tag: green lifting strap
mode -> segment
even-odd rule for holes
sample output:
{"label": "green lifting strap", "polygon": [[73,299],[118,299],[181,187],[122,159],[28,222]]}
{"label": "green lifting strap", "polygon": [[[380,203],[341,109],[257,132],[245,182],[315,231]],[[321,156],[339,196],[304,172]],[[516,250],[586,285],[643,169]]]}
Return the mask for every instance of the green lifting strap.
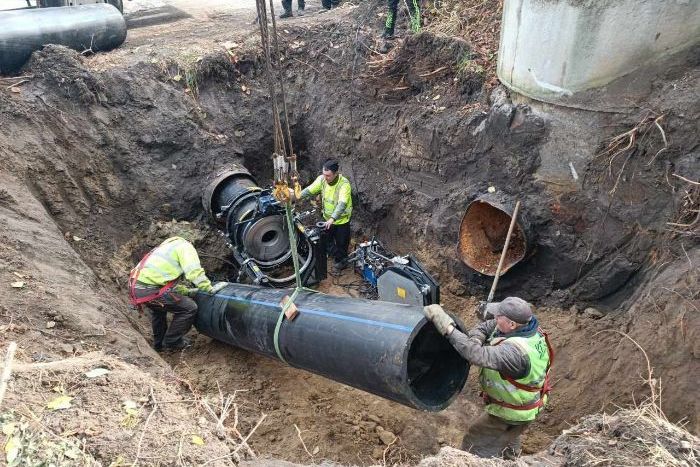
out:
{"label": "green lifting strap", "polygon": [[291,202],[287,201],[285,208],[285,215],[288,229],[296,282],[295,290],[287,301],[282,307],[276,323],[273,340],[276,353],[281,361],[288,364],[281,352],[279,344],[279,336],[286,310],[292,305],[298,294],[302,290],[310,290],[303,287],[300,273],[296,234],[294,223],[292,215]]}

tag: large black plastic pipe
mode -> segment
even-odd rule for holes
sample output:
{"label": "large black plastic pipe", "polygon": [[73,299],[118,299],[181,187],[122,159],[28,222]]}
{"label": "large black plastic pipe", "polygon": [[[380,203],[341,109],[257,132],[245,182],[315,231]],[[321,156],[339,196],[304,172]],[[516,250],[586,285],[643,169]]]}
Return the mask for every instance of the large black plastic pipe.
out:
{"label": "large black plastic pipe", "polygon": [[103,3],[69,7],[31,9],[0,12],[0,74],[12,73],[20,69],[27,61],[33,52],[48,44],[59,44],[81,52],[91,48],[93,52],[110,50],[121,45],[126,38],[127,30],[125,21],[118,9],[109,4]]}
{"label": "large black plastic pipe", "polygon": [[236,164],[231,164],[230,166],[216,174],[207,184],[202,196],[202,204],[205,211],[210,217],[215,222],[222,225],[226,223],[226,217],[222,211],[231,206],[234,202],[246,194],[250,192],[260,191],[257,182],[246,168]]}
{"label": "large black plastic pipe", "polygon": [[[446,408],[465,385],[470,366],[423,316],[419,307],[394,303],[339,297],[305,291],[299,293],[295,301],[300,314],[292,321],[284,320],[279,333],[279,347],[284,360],[291,365],[417,409],[435,411]],[[270,357],[277,358],[274,342],[274,329],[281,310],[280,302],[292,291],[235,284],[231,284],[214,296],[201,293],[196,296],[199,309],[197,327],[200,332],[217,340]]]}

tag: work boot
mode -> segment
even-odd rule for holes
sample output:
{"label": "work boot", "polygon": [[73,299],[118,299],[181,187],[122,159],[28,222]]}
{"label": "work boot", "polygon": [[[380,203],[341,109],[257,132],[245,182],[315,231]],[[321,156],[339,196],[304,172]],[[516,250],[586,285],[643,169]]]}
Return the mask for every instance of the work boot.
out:
{"label": "work boot", "polygon": [[293,14],[291,10],[286,10],[280,15],[280,19],[284,19],[293,17]]}
{"label": "work boot", "polygon": [[393,48],[393,44],[391,40],[385,40],[379,49],[379,53],[382,54],[386,54]]}
{"label": "work boot", "polygon": [[193,344],[192,340],[186,337],[182,337],[181,339],[174,344],[167,345],[165,346],[165,350],[177,351],[182,350],[183,350],[192,346]]}
{"label": "work boot", "polygon": [[346,265],[346,261],[343,261],[339,262],[334,262],[332,266],[332,274],[337,276],[341,274],[343,269],[345,269]]}
{"label": "work boot", "polygon": [[385,29],[381,36],[382,39],[386,40],[390,40],[394,39],[394,32],[387,29]]}

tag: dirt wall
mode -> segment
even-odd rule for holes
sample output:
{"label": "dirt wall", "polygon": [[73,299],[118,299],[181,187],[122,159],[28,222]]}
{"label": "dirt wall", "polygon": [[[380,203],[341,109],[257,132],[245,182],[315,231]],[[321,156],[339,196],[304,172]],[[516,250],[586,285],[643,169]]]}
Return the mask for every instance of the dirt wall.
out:
{"label": "dirt wall", "polygon": [[[697,277],[689,274],[697,263],[697,237],[691,232],[669,233],[666,223],[685,219],[684,205],[693,189],[672,174],[677,172],[697,181],[697,72],[693,67],[660,83],[638,114],[602,117],[598,147],[604,151],[613,137],[638,126],[648,105],[655,118],[638,128],[634,152],[590,158],[579,187],[555,189],[535,175],[542,166],[541,149],[559,130],[544,114],[496,89],[487,92],[477,71],[460,68],[468,44],[429,35],[415,36],[386,58],[375,57],[353,39],[369,40],[369,32],[332,20],[310,29],[289,27],[285,33],[285,66],[294,135],[306,181],[314,176],[325,157],[337,157],[353,184],[357,205],[353,224],[358,238],[376,233],[399,253],[415,252],[443,283],[445,306],[471,319],[475,297],[483,297],[490,280],[466,268],[456,257],[457,231],[467,203],[493,186],[498,194],[520,197],[536,238],[531,257],[503,277],[499,295],[517,294],[545,306],[538,309],[559,350],[552,405],[525,446],[534,451],[542,447],[567,423],[609,404],[626,403],[644,392],[640,376],[645,368],[634,347],[608,329],[625,330],[646,348],[659,376],[671,382],[665,409],[677,420],[686,417],[693,393],[688,370],[697,367],[696,338]],[[39,277],[56,288],[41,296],[32,284],[2,305],[46,326],[54,309],[71,316],[65,334],[44,329],[21,338],[24,329],[7,328],[4,338],[20,338],[29,350],[41,350],[40,335],[50,332],[52,358],[60,353],[64,338],[75,354],[93,349],[75,347],[76,336],[94,323],[126,335],[117,338],[98,336],[97,343],[132,358],[153,358],[137,334],[149,335],[145,322],[133,320],[124,307],[125,271],[147,247],[148,232],[154,221],[203,219],[199,199],[203,179],[229,162],[244,163],[263,183],[269,179],[270,112],[257,49],[212,53],[196,63],[196,91],[168,59],[145,57],[104,69],[68,50],[49,46],[24,70],[33,77],[16,92],[5,90],[0,95],[0,172],[4,186],[0,198],[6,242],[2,278],[7,284],[19,274]],[[295,437],[294,422],[305,430],[324,416],[331,421],[304,436],[326,449],[329,457],[351,461],[347,450],[357,449],[363,462],[377,460],[382,443],[375,425],[381,423],[404,439],[394,458],[415,459],[443,443],[457,445],[462,428],[478,410],[474,385],[448,412],[417,422],[416,415],[339,386],[224,347],[202,342],[189,360],[169,362],[213,393],[216,378],[228,382],[227,391],[249,386],[257,399],[245,416],[245,423],[253,423],[259,410],[276,411],[280,423],[266,428],[256,448],[295,460],[308,458]],[[583,312],[590,304],[615,312],[600,320],[605,313]],[[659,153],[664,136],[668,147]]]}

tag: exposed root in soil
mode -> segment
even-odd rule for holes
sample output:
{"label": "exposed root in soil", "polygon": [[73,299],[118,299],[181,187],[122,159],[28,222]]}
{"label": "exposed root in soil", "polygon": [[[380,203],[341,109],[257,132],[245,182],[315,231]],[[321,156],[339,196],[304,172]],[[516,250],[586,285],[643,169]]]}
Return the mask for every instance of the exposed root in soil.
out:
{"label": "exposed root in soil", "polygon": [[[325,459],[352,464],[415,464],[444,445],[457,445],[466,426],[481,410],[475,377],[449,410],[426,415],[262,357],[198,337],[192,350],[163,356],[172,369],[149,348],[149,322],[126,311],[124,276],[146,250],[183,228],[198,235],[194,241],[213,280],[228,274],[225,245],[201,221],[200,193],[205,176],[232,162],[245,164],[263,184],[269,182],[271,145],[269,100],[260,78],[258,41],[232,35],[229,22],[210,22],[184,47],[182,30],[160,36],[155,44],[86,57],[56,46],[36,53],[25,76],[0,81],[0,286],[0,339],[18,341],[17,365],[3,407],[12,405],[14,421],[65,447],[64,452],[104,463],[217,464],[257,457],[316,462]],[[281,33],[283,64],[293,109],[290,121],[306,179],[313,178],[325,157],[337,155],[358,199],[352,220],[357,240],[375,234],[399,255],[414,252],[443,285],[442,304],[472,324],[474,306],[491,280],[463,265],[455,253],[460,220],[468,204],[493,186],[499,194],[520,199],[537,235],[537,251],[502,278],[498,295],[520,295],[532,300],[558,351],[552,402],[523,439],[528,453],[538,452],[582,414],[630,404],[649,393],[672,421],[687,418],[690,431],[698,431],[696,382],[699,335],[697,272],[698,175],[695,168],[693,74],[668,83],[668,91],[653,91],[667,103],[641,119],[606,120],[600,127],[600,139],[609,136],[608,125],[626,130],[611,138],[585,174],[590,182],[563,195],[549,190],[537,176],[545,163],[540,152],[553,125],[501,88],[492,89],[501,2],[447,2],[445,20],[435,19],[423,34],[402,36],[389,56],[376,58],[377,12],[365,4],[291,22]],[[644,433],[629,431],[635,416],[650,424],[664,422],[660,412],[646,405],[617,415],[616,424],[591,422],[567,439],[592,443],[595,461],[564,441],[552,463],[605,462],[604,447],[626,447],[619,459],[641,459],[638,463],[697,459],[696,440],[667,426],[647,427],[660,441],[634,441]],[[507,462],[483,460],[446,447],[432,465],[514,465]],[[360,280],[350,273],[323,285],[330,294],[356,293]],[[644,386],[638,376],[653,365],[656,379],[667,381],[661,402],[659,390]],[[633,356],[634,349],[618,330],[647,350],[648,364]],[[70,397],[70,407],[54,410],[46,405],[57,397]],[[84,375],[98,366],[111,372],[97,380]],[[462,40],[434,33],[461,31]],[[569,144],[556,148],[567,155]]]}
{"label": "exposed root in soil", "polygon": [[672,175],[687,184],[679,189],[683,192],[677,217],[673,222],[667,222],[668,230],[685,238],[696,238],[700,237],[700,183],[689,179],[683,176],[673,173]]}
{"label": "exposed root in soil", "polygon": [[[669,145],[665,132],[661,124],[664,118],[663,114],[658,116],[652,114],[648,114],[643,117],[639,123],[630,129],[609,139],[606,148],[597,155],[596,158],[606,160],[608,176],[615,180],[613,186],[609,192],[610,196],[614,195],[620,182],[621,178],[630,159],[640,147],[645,143],[645,139],[650,130],[657,129],[659,132],[663,141],[663,147],[657,151],[654,155],[646,164],[651,165],[661,153],[667,150]],[[621,165],[616,163],[618,157],[625,157]],[[614,164],[620,167],[613,170]]]}

